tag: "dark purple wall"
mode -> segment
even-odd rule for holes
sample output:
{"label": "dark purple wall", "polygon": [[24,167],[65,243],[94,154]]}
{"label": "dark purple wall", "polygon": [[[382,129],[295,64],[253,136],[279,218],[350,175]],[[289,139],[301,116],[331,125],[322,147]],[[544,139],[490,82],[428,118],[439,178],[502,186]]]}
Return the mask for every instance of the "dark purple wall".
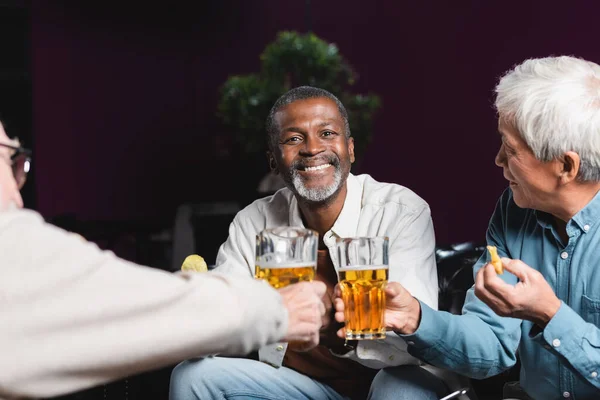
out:
{"label": "dark purple wall", "polygon": [[[227,165],[240,166],[227,151],[226,139],[215,115],[218,87],[229,75],[256,72],[259,65],[258,55],[280,29],[306,31],[305,3],[273,0],[252,2],[228,0],[176,8],[94,5],[32,1],[32,49],[33,103],[38,209],[48,217],[71,211],[82,219],[170,219],[177,205],[186,201],[233,199],[240,195],[236,171],[226,172]],[[496,199],[506,185],[493,161],[499,143],[493,106],[493,86],[502,72],[526,58],[570,53],[600,63],[600,49],[596,43],[600,33],[598,2],[528,1],[440,1],[418,2],[338,0],[326,2],[311,1],[312,30],[323,39],[335,42],[360,74],[356,90],[381,94],[384,107],[378,115],[373,141],[358,172],[370,172],[376,179],[400,183],[414,190],[431,204],[438,241],[481,240]],[[177,185],[180,178],[192,182],[184,188]]]}

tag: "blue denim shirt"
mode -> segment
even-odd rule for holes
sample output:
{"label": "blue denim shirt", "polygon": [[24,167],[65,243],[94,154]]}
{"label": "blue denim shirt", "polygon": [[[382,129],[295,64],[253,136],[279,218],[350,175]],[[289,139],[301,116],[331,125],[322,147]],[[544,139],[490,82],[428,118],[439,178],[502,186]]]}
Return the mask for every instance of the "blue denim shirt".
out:
{"label": "blue denim shirt", "polygon": [[[530,209],[519,208],[512,199],[512,191],[507,189],[498,202],[487,231],[487,243],[498,247],[499,255],[521,260],[541,272],[561,301],[560,309],[543,330],[533,328],[532,322],[498,316],[474,295],[473,287],[468,292],[462,315],[458,316],[436,311],[421,303],[422,314],[420,326],[413,335],[402,335],[409,345],[409,353],[434,365],[444,367],[474,378],[483,378],[495,375],[515,364],[517,349],[522,366],[520,377],[521,384],[528,394],[537,399],[600,399],[600,193],[567,223],[568,243],[563,243],[552,223],[550,215]],[[483,254],[474,267],[474,275],[487,261],[487,254]],[[517,278],[506,271],[501,277],[508,283],[517,284]]]}

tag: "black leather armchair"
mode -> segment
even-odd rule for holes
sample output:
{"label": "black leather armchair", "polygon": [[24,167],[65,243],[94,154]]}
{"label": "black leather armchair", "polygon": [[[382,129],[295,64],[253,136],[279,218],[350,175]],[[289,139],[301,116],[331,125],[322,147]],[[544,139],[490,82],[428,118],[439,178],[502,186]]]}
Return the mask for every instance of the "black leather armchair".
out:
{"label": "black leather armchair", "polygon": [[462,307],[464,303],[466,292],[474,283],[472,268],[485,249],[485,244],[478,244],[474,242],[466,242],[447,246],[438,246],[436,249],[436,258],[439,290],[438,297],[439,305],[439,309],[450,312],[453,314],[461,314]]}

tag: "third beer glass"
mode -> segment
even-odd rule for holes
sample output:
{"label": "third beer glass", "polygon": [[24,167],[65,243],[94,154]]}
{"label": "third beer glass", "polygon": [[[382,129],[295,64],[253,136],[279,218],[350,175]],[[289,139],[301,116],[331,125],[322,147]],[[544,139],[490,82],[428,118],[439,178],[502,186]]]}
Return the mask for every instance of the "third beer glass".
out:
{"label": "third beer glass", "polygon": [[302,281],[312,281],[316,273],[317,252],[318,246],[318,232],[309,229],[293,227],[278,227],[264,230],[256,236],[256,257],[255,278],[266,280],[271,286],[277,289]]}
{"label": "third beer glass", "polygon": [[337,256],[339,264],[338,275],[344,306],[345,327],[347,340],[374,339],[381,339],[386,337],[384,321],[385,299],[385,289],[388,279],[388,237],[359,237],[357,238],[338,238],[336,244]]}

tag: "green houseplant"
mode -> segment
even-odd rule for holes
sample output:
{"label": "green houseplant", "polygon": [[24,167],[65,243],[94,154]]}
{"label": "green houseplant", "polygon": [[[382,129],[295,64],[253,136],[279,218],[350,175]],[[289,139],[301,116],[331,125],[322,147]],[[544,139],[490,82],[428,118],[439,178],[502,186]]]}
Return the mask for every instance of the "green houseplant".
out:
{"label": "green houseplant", "polygon": [[351,90],[357,79],[357,75],[351,66],[340,53],[336,45],[323,40],[312,33],[302,34],[292,31],[284,31],[279,33],[274,41],[268,44],[260,56],[261,68],[258,73],[230,76],[221,87],[219,92],[218,115],[222,122],[233,134],[235,150],[242,159],[260,159],[266,173],[267,164],[264,155],[266,148],[265,120],[271,107],[279,96],[295,86],[310,85],[325,89],[336,95],[348,109],[352,135],[355,141],[355,153],[359,159],[371,140],[373,115],[381,106],[380,97],[374,94],[355,94]]}

